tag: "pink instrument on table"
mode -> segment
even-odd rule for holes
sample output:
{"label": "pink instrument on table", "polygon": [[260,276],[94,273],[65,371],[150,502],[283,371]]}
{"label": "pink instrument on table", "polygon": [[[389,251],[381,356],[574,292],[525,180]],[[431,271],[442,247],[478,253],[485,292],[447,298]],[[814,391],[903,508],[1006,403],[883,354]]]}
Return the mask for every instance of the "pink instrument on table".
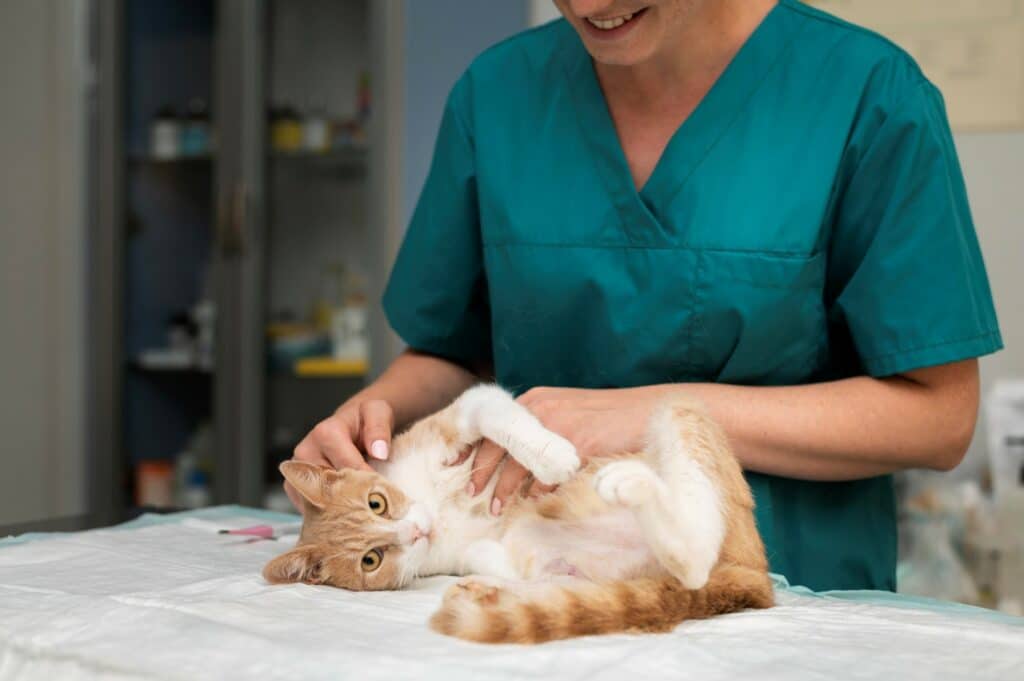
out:
{"label": "pink instrument on table", "polygon": [[268,525],[257,525],[246,528],[232,529],[221,529],[218,534],[224,534],[248,536],[271,540],[275,540],[273,528]]}

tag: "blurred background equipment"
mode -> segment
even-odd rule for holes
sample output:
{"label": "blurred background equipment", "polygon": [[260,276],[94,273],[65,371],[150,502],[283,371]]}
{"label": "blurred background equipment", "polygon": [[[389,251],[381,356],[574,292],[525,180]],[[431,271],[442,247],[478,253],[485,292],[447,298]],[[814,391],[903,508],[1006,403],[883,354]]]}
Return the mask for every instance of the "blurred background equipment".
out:
{"label": "blurred background equipment", "polygon": [[901,558],[898,574],[898,588],[900,592],[997,608],[1011,614],[1024,615],[1024,381],[999,381],[985,398],[987,420],[978,427],[988,440],[989,462],[979,477],[946,475],[914,471],[902,475]]}

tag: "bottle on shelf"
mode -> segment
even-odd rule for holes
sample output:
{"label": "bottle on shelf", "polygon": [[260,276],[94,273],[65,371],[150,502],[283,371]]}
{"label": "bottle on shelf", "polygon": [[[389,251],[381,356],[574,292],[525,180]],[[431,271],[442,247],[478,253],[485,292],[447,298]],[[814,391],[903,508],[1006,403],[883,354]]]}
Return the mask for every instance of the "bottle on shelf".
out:
{"label": "bottle on shelf", "polygon": [[138,462],[135,467],[135,503],[141,507],[170,508],[174,507],[174,469],[170,461],[164,460],[144,460]]}
{"label": "bottle on shelf", "polygon": [[171,160],[177,158],[181,155],[181,124],[172,107],[168,104],[158,109],[151,122],[150,129],[150,154],[154,159],[163,160]]}
{"label": "bottle on shelf", "polygon": [[303,121],[303,146],[306,151],[317,154],[326,152],[330,146],[330,127],[324,107],[315,97],[311,102],[308,112]]}
{"label": "bottle on shelf", "polygon": [[203,423],[195,431],[182,451],[175,457],[174,476],[174,497],[177,507],[188,509],[211,505],[212,497],[209,480],[212,467],[212,431],[209,423]]}
{"label": "bottle on shelf", "polygon": [[295,153],[302,149],[304,140],[302,120],[298,113],[291,107],[286,105],[271,110],[270,132],[272,149],[276,152],[289,153]]}
{"label": "bottle on shelf", "polygon": [[210,154],[211,150],[210,123],[208,108],[205,100],[201,98],[193,98],[189,103],[187,111],[181,131],[180,152],[182,156],[193,157],[202,157]]}
{"label": "bottle on shelf", "polygon": [[367,306],[366,280],[355,268],[349,267],[344,271],[344,292],[342,304],[333,309],[331,315],[331,328],[332,354],[335,359],[341,361],[366,362],[368,358],[367,320],[368,315]]}

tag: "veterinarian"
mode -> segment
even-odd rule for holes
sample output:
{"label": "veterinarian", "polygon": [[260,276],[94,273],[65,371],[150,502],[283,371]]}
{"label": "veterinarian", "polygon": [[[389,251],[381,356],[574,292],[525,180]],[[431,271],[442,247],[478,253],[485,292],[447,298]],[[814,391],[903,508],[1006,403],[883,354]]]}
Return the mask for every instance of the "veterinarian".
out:
{"label": "veterinarian", "polygon": [[[366,466],[363,455],[386,457],[392,431],[440,408],[481,377],[497,380],[587,457],[643,447],[647,417],[657,403],[682,392],[700,397],[726,431],[749,476],[772,569],[812,589],[894,589],[898,530],[891,472],[914,468],[948,470],[960,463],[974,430],[979,397],[977,357],[1001,348],[996,316],[941,95],[906,54],[885,39],[789,0],[555,0],[566,19],[520,34],[483,53],[457,82],[448,99],[431,169],[383,300],[391,325],[410,347],[383,375],[310,433],[295,450],[296,458],[339,466]],[[501,513],[524,482],[526,472],[511,459],[502,470],[491,511]],[[469,493],[480,493],[504,452],[485,442]]]}

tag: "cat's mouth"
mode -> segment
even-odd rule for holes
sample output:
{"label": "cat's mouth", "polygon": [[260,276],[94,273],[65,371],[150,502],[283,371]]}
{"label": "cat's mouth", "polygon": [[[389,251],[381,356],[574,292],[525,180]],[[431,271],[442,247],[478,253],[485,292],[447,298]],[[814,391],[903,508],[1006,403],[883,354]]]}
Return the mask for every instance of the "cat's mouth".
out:
{"label": "cat's mouth", "polygon": [[414,547],[422,542],[431,543],[434,537],[433,523],[429,513],[420,504],[414,504],[403,519],[400,531],[400,536],[404,544]]}

